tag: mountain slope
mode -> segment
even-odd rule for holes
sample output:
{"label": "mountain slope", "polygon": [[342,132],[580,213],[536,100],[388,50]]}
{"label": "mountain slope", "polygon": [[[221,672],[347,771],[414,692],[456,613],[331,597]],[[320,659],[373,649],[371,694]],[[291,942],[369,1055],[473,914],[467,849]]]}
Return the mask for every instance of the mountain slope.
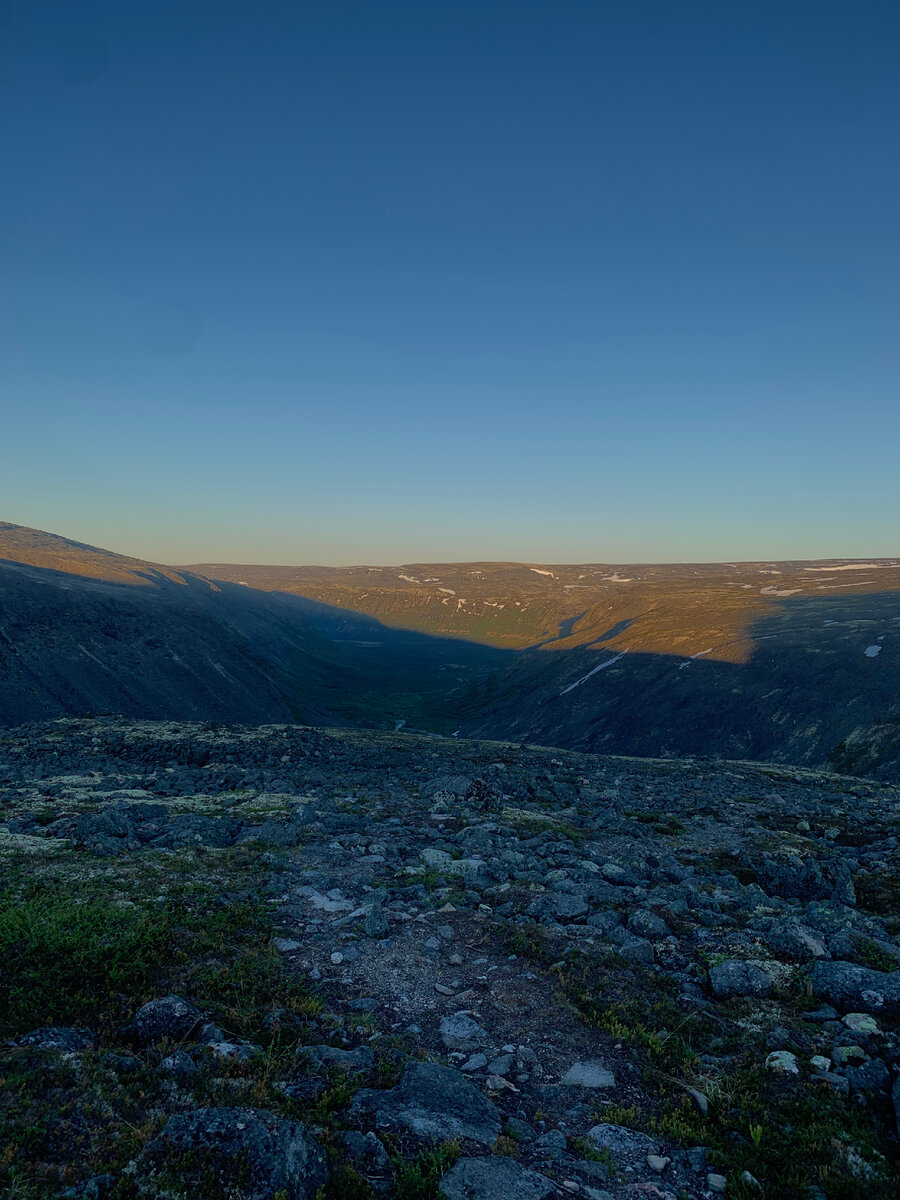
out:
{"label": "mountain slope", "polygon": [[211,576],[284,591],[399,626],[464,636],[516,650],[492,674],[465,681],[446,698],[460,733],[619,754],[702,754],[776,759],[900,777],[900,568],[895,559],[857,561],[639,566],[492,564],[414,564],[396,568],[204,567]]}
{"label": "mountain slope", "polygon": [[256,721],[335,719],[321,701],[326,685],[339,670],[329,643],[280,599],[205,580],[17,526],[0,525],[0,724],[59,715],[108,711],[133,715]]}

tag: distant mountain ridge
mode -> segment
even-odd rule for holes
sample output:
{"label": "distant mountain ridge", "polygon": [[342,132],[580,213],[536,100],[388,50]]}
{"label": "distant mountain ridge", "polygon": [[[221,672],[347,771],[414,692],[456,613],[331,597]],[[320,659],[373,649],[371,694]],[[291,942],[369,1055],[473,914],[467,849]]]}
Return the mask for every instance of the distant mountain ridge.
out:
{"label": "distant mountain ridge", "polygon": [[138,717],[354,725],[525,742],[615,754],[767,759],[900,779],[900,563],[896,560],[646,566],[513,564],[412,564],[399,568],[163,567],[20,526],[0,523],[0,725],[59,716],[113,713]]}

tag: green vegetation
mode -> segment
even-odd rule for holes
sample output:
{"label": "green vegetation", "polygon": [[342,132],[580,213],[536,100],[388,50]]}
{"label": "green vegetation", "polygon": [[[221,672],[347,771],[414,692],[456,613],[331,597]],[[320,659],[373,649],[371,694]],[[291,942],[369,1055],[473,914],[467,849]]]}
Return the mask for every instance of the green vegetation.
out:
{"label": "green vegetation", "polygon": [[277,953],[269,947],[269,926],[260,907],[247,903],[222,908],[207,891],[186,886],[162,903],[151,900],[143,907],[118,903],[100,881],[79,886],[47,883],[0,895],[0,956],[5,965],[0,978],[0,1030],[5,1036],[43,1025],[84,1023],[105,1037],[145,1001],[168,991],[187,990],[194,1001],[237,1032],[263,1036],[262,1019],[275,1008],[284,1008],[300,1016],[315,1015],[319,1003],[301,987],[282,976]]}
{"label": "green vegetation", "polygon": [[398,1155],[393,1156],[396,1200],[437,1200],[440,1178],[454,1165],[461,1153],[461,1148],[457,1142],[449,1142],[423,1154],[413,1161],[409,1161]]}

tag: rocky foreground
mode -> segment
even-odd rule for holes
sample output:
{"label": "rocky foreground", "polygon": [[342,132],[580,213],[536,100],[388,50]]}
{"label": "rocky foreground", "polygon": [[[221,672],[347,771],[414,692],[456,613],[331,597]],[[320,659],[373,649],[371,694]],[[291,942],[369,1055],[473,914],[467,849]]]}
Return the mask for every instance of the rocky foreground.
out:
{"label": "rocky foreground", "polygon": [[746,1197],[898,1197],[900,1085],[900,787],[760,763],[617,759],[493,743],[288,726],[246,727],[75,719],[5,731],[0,741],[0,1192],[11,1197],[229,1197],[233,1200],[362,1200],[377,1196],[471,1200]]}

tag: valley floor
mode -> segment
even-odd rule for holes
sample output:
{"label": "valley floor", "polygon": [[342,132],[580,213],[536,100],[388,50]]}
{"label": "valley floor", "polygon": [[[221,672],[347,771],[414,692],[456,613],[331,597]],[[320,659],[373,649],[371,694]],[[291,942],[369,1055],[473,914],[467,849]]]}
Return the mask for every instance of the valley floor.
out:
{"label": "valley floor", "polygon": [[235,1200],[370,1200],[375,1196],[484,1200],[757,1197],[773,1200],[900,1196],[896,1107],[900,1107],[900,788],[867,780],[759,763],[617,758],[409,734],[118,720],[70,719],[2,731],[0,749],[0,1191],[11,1197],[231,1197]]}

